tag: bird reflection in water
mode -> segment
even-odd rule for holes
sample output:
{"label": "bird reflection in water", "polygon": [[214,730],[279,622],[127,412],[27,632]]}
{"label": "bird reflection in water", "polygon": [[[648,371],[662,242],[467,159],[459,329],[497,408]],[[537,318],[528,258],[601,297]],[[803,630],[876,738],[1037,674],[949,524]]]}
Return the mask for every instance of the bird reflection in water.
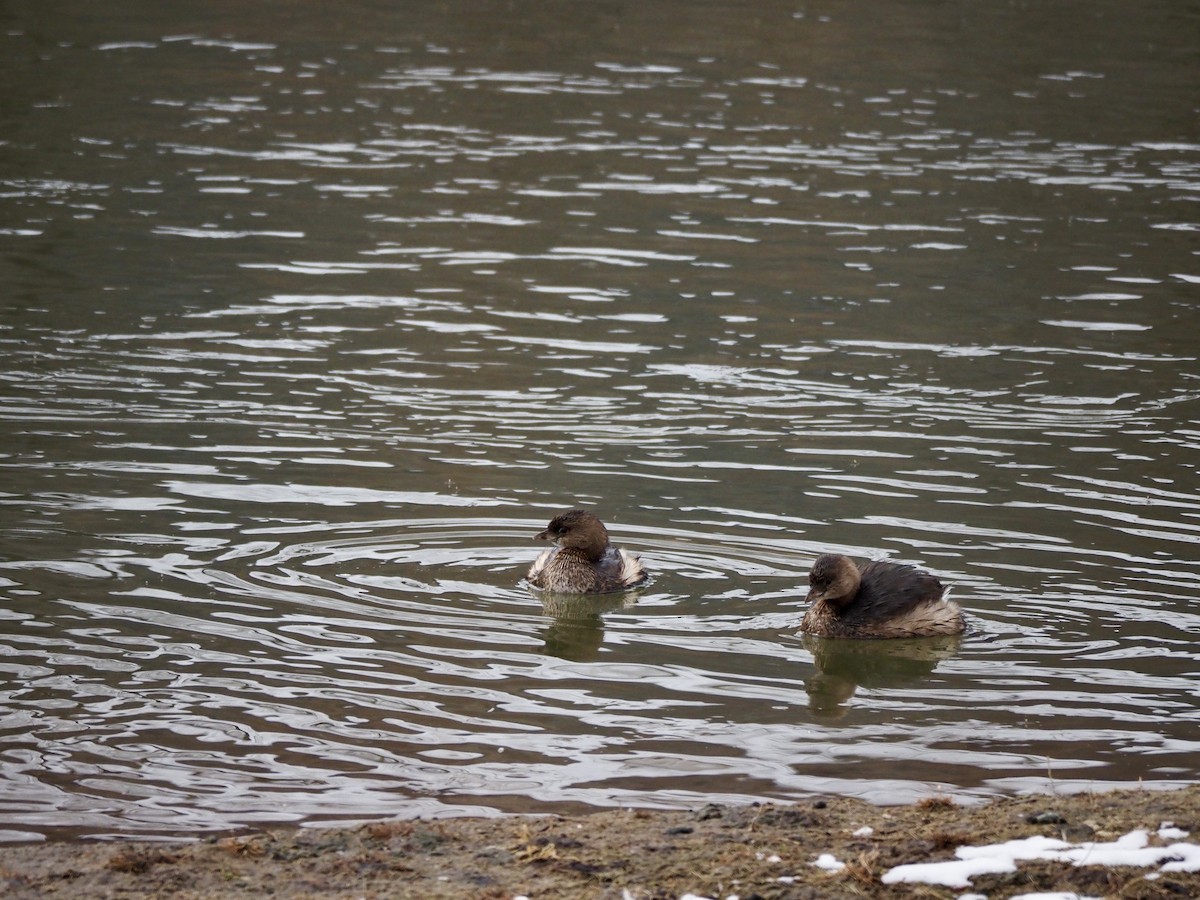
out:
{"label": "bird reflection in water", "polygon": [[598,656],[604,637],[603,614],[619,609],[630,608],[636,604],[638,591],[604,594],[566,594],[538,593],[544,613],[553,619],[544,630],[545,653],[569,661],[583,662],[595,660]]}
{"label": "bird reflection in water", "polygon": [[815,672],[805,685],[809,700],[809,708],[818,715],[837,718],[844,714],[847,703],[859,688],[888,688],[919,683],[932,673],[940,662],[950,659],[959,651],[962,638],[958,635],[886,640],[824,638],[808,634],[802,634],[803,645],[813,656]]}

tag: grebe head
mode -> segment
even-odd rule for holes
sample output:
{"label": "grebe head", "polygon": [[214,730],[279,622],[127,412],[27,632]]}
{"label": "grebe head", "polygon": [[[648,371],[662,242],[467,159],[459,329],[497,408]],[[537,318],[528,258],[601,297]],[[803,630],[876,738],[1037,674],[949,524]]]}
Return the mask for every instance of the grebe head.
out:
{"label": "grebe head", "polygon": [[809,603],[824,601],[834,606],[844,605],[854,598],[860,586],[860,574],[858,568],[848,556],[835,554],[823,554],[815,561],[809,574],[810,590],[807,597]]}
{"label": "grebe head", "polygon": [[598,517],[583,509],[573,509],[556,516],[550,521],[546,529],[537,535],[535,539],[552,541],[562,548],[578,550],[583,553],[592,561],[599,560],[609,543],[608,531]]}

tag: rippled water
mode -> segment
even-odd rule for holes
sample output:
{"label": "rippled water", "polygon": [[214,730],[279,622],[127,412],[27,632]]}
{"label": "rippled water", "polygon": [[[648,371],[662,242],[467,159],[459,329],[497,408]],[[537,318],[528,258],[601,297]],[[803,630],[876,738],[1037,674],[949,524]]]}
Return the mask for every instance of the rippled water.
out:
{"label": "rippled water", "polygon": [[[1195,5],[1042,4],[1034,9],[756,4],[530,4],[523,14],[485,3],[469,19],[436,6],[298,4],[286,24],[245,6],[128,3],[67,15],[29,6],[2,14],[0,413],[0,836],[199,833],[253,824],[854,794],[875,801],[1196,780],[1200,763],[1200,502],[1196,491],[1200,440],[1200,148]],[[920,563],[952,585],[974,628],[962,642],[824,642],[798,637],[807,565],[825,550]],[[547,518],[576,503],[594,508],[655,575],[643,591],[585,601],[537,597],[520,583]]]}

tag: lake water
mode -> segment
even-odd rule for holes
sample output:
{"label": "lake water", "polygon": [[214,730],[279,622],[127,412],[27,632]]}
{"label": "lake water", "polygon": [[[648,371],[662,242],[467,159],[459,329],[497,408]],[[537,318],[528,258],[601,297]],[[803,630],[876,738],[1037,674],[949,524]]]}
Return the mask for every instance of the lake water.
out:
{"label": "lake water", "polygon": [[[845,794],[878,802],[1193,782],[1200,773],[1200,71],[1197,3],[906,4],[619,2],[327,4],[129,3],[8,4],[0,15],[0,421],[0,837],[195,834],[263,824],[627,806],[666,807]],[[973,627],[961,643],[807,643],[797,632],[812,557],[830,550],[920,564],[951,584]],[[575,504],[594,509],[655,575],[644,591],[586,602],[539,598],[521,583],[547,519]]]}

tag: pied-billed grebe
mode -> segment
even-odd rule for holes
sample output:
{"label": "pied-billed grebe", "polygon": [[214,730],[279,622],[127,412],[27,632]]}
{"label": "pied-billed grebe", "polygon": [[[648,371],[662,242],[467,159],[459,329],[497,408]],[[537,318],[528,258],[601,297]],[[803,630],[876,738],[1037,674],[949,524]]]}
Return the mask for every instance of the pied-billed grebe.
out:
{"label": "pied-billed grebe", "polygon": [[642,584],[648,576],[638,557],[611,545],[606,528],[596,516],[582,509],[573,509],[556,516],[535,539],[553,541],[557,546],[542,553],[533,563],[526,576],[532,586],[546,590],[565,593],[599,593],[626,590]]}
{"label": "pied-billed grebe", "polygon": [[801,623],[801,631],[824,637],[847,638],[900,638],[958,634],[964,631],[965,623],[961,609],[957,604],[945,599],[943,586],[937,578],[921,570],[905,565],[882,561],[867,562],[860,567],[844,555],[824,554],[816,560],[809,574],[810,590],[807,598],[810,605]]}

